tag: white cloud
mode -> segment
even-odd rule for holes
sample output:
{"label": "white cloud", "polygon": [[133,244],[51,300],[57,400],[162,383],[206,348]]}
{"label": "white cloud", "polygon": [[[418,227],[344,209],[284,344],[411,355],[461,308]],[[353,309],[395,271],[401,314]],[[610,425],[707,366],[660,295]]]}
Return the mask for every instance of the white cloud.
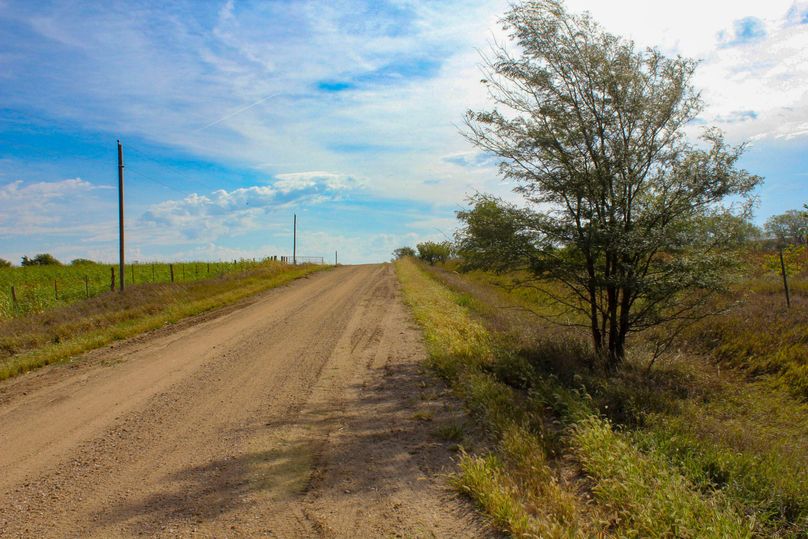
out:
{"label": "white cloud", "polygon": [[272,185],[240,188],[229,191],[221,189],[206,195],[194,193],[181,199],[163,201],[148,208],[138,221],[137,227],[158,231],[165,231],[163,242],[180,241],[213,241],[223,236],[243,235],[252,231],[266,228],[268,215],[292,206],[321,204],[327,201],[339,200],[344,193],[357,189],[360,184],[352,178],[327,172],[302,172],[279,175]]}
{"label": "white cloud", "polygon": [[282,193],[287,193],[304,190],[308,191],[313,189],[318,190],[325,190],[335,192],[357,189],[365,186],[362,182],[350,176],[319,171],[307,172],[277,174],[277,180],[272,184],[273,188]]}
{"label": "white cloud", "polygon": [[59,181],[26,183],[20,180],[14,181],[0,186],[0,236],[13,236],[42,233],[65,234],[98,229],[98,225],[90,222],[79,208],[85,204],[99,202],[92,193],[105,187],[94,185],[80,178],[72,178]]}
{"label": "white cloud", "polygon": [[[133,213],[132,240],[164,246],[218,245],[221,238],[261,229],[275,210],[341,199],[359,190],[370,199],[407,199],[446,206],[463,203],[464,195],[479,191],[509,196],[509,185],[499,182],[493,160],[475,150],[457,131],[465,110],[488,108],[476,49],[506,38],[497,21],[510,3],[506,0],[448,0],[444,2],[301,1],[199,3],[187,12],[181,5],[143,5],[135,11],[128,4],[111,2],[102,11],[58,2],[45,8],[34,2],[0,2],[0,18],[36,34],[36,38],[0,55],[4,104],[105,133],[114,132],[172,148],[275,178],[262,185],[217,190],[150,205],[141,220]],[[658,46],[668,53],[703,58],[696,82],[708,104],[703,119],[726,129],[732,141],[766,138],[775,141],[808,136],[808,24],[804,24],[808,3],[789,0],[718,2],[687,0],[675,2],[567,0],[570,10],[588,9],[610,31],[633,38],[639,46]],[[114,240],[114,211],[94,225],[84,216],[71,217],[92,204],[64,206],[61,201],[95,197],[79,185],[40,187],[22,184],[4,187],[17,202],[0,200],[0,234],[94,228],[93,242]],[[428,233],[429,216],[401,217],[401,228]],[[394,235],[369,240],[384,249],[408,237]],[[64,189],[65,197],[47,195],[47,189]],[[370,255],[355,246],[357,259]],[[438,229],[448,224],[436,216]]]}

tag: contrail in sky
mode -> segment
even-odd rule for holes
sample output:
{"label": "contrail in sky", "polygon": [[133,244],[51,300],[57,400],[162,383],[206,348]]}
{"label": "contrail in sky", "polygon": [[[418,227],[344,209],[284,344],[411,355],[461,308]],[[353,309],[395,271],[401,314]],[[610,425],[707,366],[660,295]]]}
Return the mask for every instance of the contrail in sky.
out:
{"label": "contrail in sky", "polygon": [[281,94],[277,93],[266,96],[251,104],[244,107],[224,116],[223,117],[195,130],[194,132],[198,132],[218,124],[241,113],[246,111],[271,98]]}

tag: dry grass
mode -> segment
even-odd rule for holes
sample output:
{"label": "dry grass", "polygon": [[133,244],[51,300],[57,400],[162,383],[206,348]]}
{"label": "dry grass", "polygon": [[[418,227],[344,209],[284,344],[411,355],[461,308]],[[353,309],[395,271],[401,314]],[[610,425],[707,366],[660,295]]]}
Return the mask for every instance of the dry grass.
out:
{"label": "dry grass", "polygon": [[181,319],[232,303],[324,268],[324,266],[289,266],[277,263],[266,263],[252,270],[189,283],[170,285],[159,284],[130,286],[124,293],[111,292],[67,306],[49,310],[42,313],[0,322],[0,380],[5,379],[47,364],[63,361],[88,350],[175,322]]}

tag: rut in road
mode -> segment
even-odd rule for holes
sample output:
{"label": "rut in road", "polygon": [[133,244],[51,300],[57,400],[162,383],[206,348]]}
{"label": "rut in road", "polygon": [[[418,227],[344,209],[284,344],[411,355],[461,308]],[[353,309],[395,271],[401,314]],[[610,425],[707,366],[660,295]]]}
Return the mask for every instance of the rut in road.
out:
{"label": "rut in road", "polygon": [[473,537],[489,535],[470,508],[445,488],[442,474],[451,469],[451,451],[433,434],[438,426],[462,420],[459,412],[434,397],[439,388],[419,371],[425,353],[420,334],[402,303],[397,281],[390,265],[340,267],[271,291],[239,309],[97,352],[72,366],[50,368],[0,384],[0,537],[245,536],[320,537]]}

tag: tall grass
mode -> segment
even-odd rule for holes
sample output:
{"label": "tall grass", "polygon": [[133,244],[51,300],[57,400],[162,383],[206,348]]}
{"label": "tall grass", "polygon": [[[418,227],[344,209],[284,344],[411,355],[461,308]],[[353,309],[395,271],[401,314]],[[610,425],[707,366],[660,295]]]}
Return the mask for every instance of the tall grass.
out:
{"label": "tall grass", "polygon": [[[542,381],[527,389],[538,404],[554,412],[563,425],[586,415],[582,402],[595,414],[609,419],[633,448],[654,463],[665,462],[686,480],[689,489],[725,500],[718,507],[731,507],[737,515],[748,515],[754,522],[756,536],[808,537],[808,406],[788,395],[780,372],[774,385],[771,376],[755,372],[744,362],[740,371],[726,367],[734,363],[724,359],[717,365],[701,352],[713,353],[706,340],[699,342],[696,350],[684,348],[647,371],[647,357],[640,346],[631,349],[628,362],[619,373],[608,375],[591,368],[586,340],[557,327],[543,325],[539,319],[514,306],[522,305],[526,298],[488,283],[501,283],[503,277],[479,273],[469,276],[431,269],[433,275],[470,299],[466,301],[494,332],[505,336],[513,357],[498,369],[498,377],[514,387],[528,387],[532,368]],[[804,328],[803,313],[786,313],[784,304],[776,316],[790,317],[791,325],[766,324],[767,307],[754,308],[742,303],[736,311],[704,322],[725,327],[725,334],[743,338],[745,328],[768,333],[756,338],[764,344],[778,343],[794,328]],[[761,346],[761,357],[776,355],[776,344],[766,351]],[[745,312],[746,321],[731,320]],[[477,310],[481,298],[486,307]]]}
{"label": "tall grass", "polygon": [[[622,536],[748,537],[752,524],[729,507],[720,494],[701,492],[665,458],[651,450],[644,454],[633,446],[630,435],[613,430],[608,422],[601,420],[591,397],[584,390],[567,387],[554,377],[546,375],[516,349],[514,340],[505,335],[492,335],[472,314],[467,306],[478,303],[467,295],[454,293],[431,278],[414,262],[405,258],[395,264],[406,298],[425,333],[430,355],[430,363],[448,382],[492,440],[489,449],[479,454],[464,453],[460,460],[460,472],[453,481],[456,487],[477,502],[496,526],[519,537]],[[557,353],[563,345],[547,348],[546,352]],[[594,504],[581,494],[590,491]],[[564,479],[566,474],[578,478],[571,482]],[[624,483],[631,488],[619,489],[614,486]],[[493,312],[483,307],[477,314]],[[576,343],[564,353],[574,353]]]}

